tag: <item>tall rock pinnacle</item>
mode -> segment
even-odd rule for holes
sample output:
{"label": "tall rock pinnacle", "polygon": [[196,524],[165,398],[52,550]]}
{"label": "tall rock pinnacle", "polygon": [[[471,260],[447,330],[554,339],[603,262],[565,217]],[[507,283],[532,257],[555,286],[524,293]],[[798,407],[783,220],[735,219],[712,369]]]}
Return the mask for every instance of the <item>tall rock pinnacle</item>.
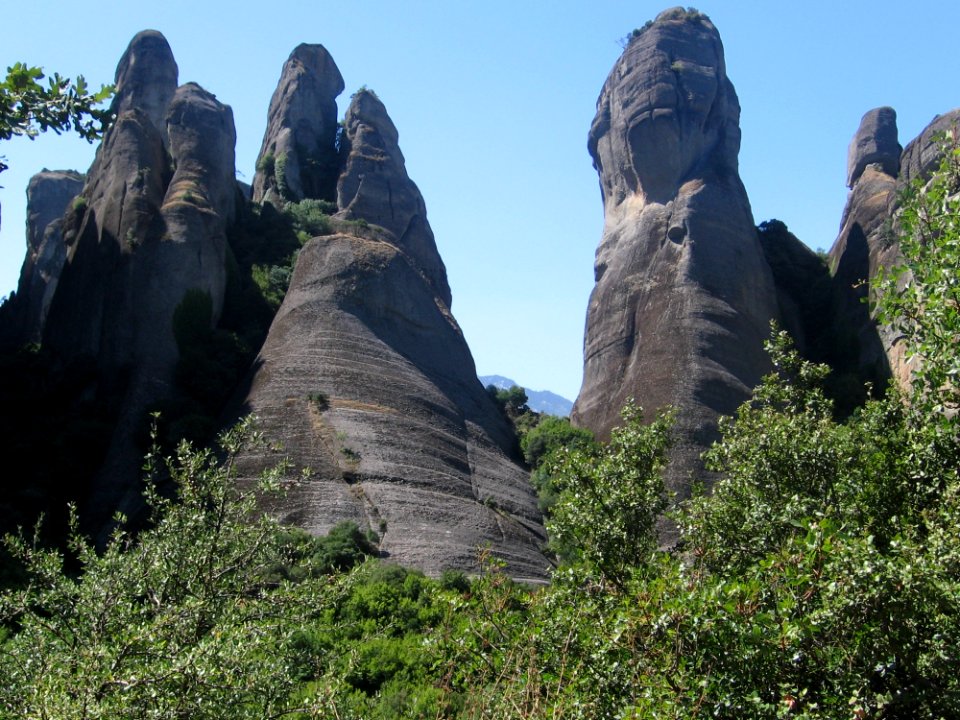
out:
{"label": "tall rock pinnacle", "polygon": [[[477,571],[477,549],[484,545],[506,561],[508,571],[516,577],[543,578],[548,565],[540,549],[546,537],[528,475],[515,460],[512,431],[476,377],[474,361],[450,309],[450,291],[419,191],[406,174],[396,129],[381,102],[368,90],[354,95],[340,142],[344,165],[337,184],[338,211],[327,234],[312,239],[301,249],[289,288],[257,358],[241,412],[254,412],[266,437],[280,442],[293,466],[285,496],[268,501],[270,513],[319,535],[345,519],[378,533],[382,555],[433,574],[449,568]],[[241,464],[244,475],[252,477],[276,459],[254,448]]]}
{"label": "tall rock pinnacle", "polygon": [[942,158],[941,139],[944,133],[957,130],[960,125],[960,110],[955,110],[935,118],[902,152],[897,137],[896,113],[892,108],[882,107],[866,112],[850,145],[848,156],[848,174],[850,191],[842,218],[840,231],[829,255],[839,306],[836,322],[851,340],[853,361],[861,378],[870,381],[880,389],[890,377],[903,384],[909,381],[911,372],[900,337],[889,327],[877,325],[865,300],[870,294],[872,282],[882,268],[889,268],[899,262],[900,251],[896,236],[896,215],[900,191],[915,179],[928,177]]}
{"label": "tall rock pinnacle", "polygon": [[150,403],[169,396],[179,355],[173,327],[174,311],[191,290],[209,295],[214,324],[222,307],[226,281],[226,230],[234,218],[237,193],[234,156],[235,133],[231,109],[192,82],[177,88],[177,66],[162,34],[146,30],[133,38],[117,69],[116,121],[106,135],[80,193],[63,221],[66,258],[44,331],[43,345],[65,358],[91,359],[98,370],[97,392],[115,398],[118,424],[107,460],[90,504],[108,516],[118,509],[129,510],[139,503],[140,452],[133,439]]}
{"label": "tall rock pinnacle", "polygon": [[279,84],[272,97],[268,113],[268,123],[258,158],[253,187],[254,202],[285,200],[297,201],[308,198],[334,199],[337,170],[336,136],[338,127],[336,99],[344,90],[344,81],[333,59],[321,44],[301,44],[293,51],[283,67]]}
{"label": "tall rock pinnacle", "polygon": [[722,44],[716,28],[704,14],[677,8],[661,13],[653,24],[635,34],[603,85],[587,144],[599,175],[605,215],[604,232],[595,256],[596,284],[587,310],[583,385],[572,414],[573,421],[604,436],[619,423],[619,409],[631,396],[650,414],[668,405],[677,410],[677,438],[666,480],[669,489],[685,497],[692,479],[704,476],[699,455],[716,436],[716,417],[733,412],[759,381],[768,364],[762,345],[778,312],[771,273],[759,245],[747,196],[738,174],[739,102],[725,69]]}
{"label": "tall rock pinnacle", "polygon": [[63,218],[73,200],[82,191],[84,176],[74,171],[42,171],[31,178],[27,190],[27,252],[21,271],[16,295],[11,300],[15,317],[11,318],[12,327],[3,327],[3,343],[19,346],[25,343],[40,343],[50,304],[54,295],[66,257],[66,248],[62,237]]}
{"label": "tall rock pinnacle", "polygon": [[379,226],[390,233],[394,243],[408,255],[425,275],[449,309],[451,303],[451,294],[444,265],[437,250],[433,234],[427,221],[425,203],[416,185],[407,175],[404,157],[398,145],[398,133],[384,106],[372,91],[362,90],[354,95],[346,116],[342,147],[346,152],[345,165],[337,184],[338,216],[348,219],[361,219]]}

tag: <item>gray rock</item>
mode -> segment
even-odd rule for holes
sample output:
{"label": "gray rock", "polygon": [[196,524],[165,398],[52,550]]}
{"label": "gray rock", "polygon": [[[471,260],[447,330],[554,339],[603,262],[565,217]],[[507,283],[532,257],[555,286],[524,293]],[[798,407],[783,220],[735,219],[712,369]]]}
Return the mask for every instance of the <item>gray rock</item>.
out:
{"label": "gray rock", "polygon": [[344,89],[343,79],[333,59],[321,44],[301,44],[292,53],[284,65],[279,83],[270,102],[267,126],[259,155],[253,186],[253,198],[255,202],[288,200],[297,201],[308,198],[334,199],[338,164],[336,148],[337,120],[336,99]]}
{"label": "gray rock", "polygon": [[[334,233],[312,239],[300,252],[290,286],[257,359],[239,413],[254,412],[266,436],[280,444],[292,464],[286,494],[267,503],[267,509],[282,520],[321,535],[343,519],[378,532],[383,556],[436,575],[446,568],[477,572],[477,550],[487,544],[516,578],[545,578],[547,562],[540,549],[546,538],[527,473],[516,460],[513,432],[477,379],[472,357],[450,309],[450,291],[419,191],[407,175],[396,129],[381,102],[367,90],[354,95],[341,139],[342,171],[337,184],[338,211],[332,221]],[[276,455],[253,448],[241,464],[246,478],[275,463]]]}
{"label": "gray rock", "polygon": [[869,111],[863,116],[859,128],[848,149],[848,171],[847,186],[852,188],[869,164],[877,164],[884,174],[894,177],[898,176],[902,149],[898,141],[898,134],[895,109],[888,107],[880,107]]}
{"label": "gray rock", "polygon": [[160,131],[162,137],[166,140],[165,123],[166,110],[178,85],[178,68],[168,43],[160,32],[153,30],[143,30],[132,39],[118,65],[115,75],[115,94],[111,109],[117,116],[134,108],[146,115],[154,126]]}
{"label": "gray rock", "polygon": [[15,301],[17,305],[17,344],[40,342],[50,303],[55,292],[61,271],[66,258],[66,249],[62,234],[62,219],[74,198],[80,193],[85,176],[74,171],[44,171],[32,177],[27,188],[27,253],[21,271]]}
{"label": "gray rock", "polygon": [[433,234],[426,217],[426,207],[418,188],[406,173],[404,157],[398,145],[398,132],[380,100],[370,90],[362,90],[354,95],[345,117],[345,127],[340,150],[345,156],[343,169],[337,184],[338,217],[350,220],[361,220],[378,226],[390,233],[393,242],[406,253],[425,276],[448,308],[451,304],[451,294],[444,265],[437,250]]}
{"label": "gray rock", "polygon": [[[96,481],[88,512],[93,526],[106,521],[115,510],[132,511],[139,505],[140,454],[135,439],[149,405],[171,395],[174,369],[179,358],[172,322],[174,311],[189,290],[199,289],[211,295],[215,323],[222,307],[225,284],[226,229],[234,217],[237,194],[234,153],[235,134],[231,109],[195,84],[186,84],[167,96],[173,57],[154,65],[148,62],[168,46],[158,33],[136,35],[119,66],[118,117],[99,148],[79,200],[64,219],[66,259],[44,332],[43,345],[67,358],[91,357],[98,368],[97,392],[117,399],[118,423],[104,467]],[[157,79],[150,76],[150,68],[156,68]]]}
{"label": "gray rock", "polygon": [[901,163],[902,170],[901,179],[902,184],[908,183],[918,177],[928,177],[939,164],[942,157],[942,143],[945,136],[950,133],[955,139],[960,138],[960,107],[942,115],[936,116],[918,136],[907,145],[903,152]]}
{"label": "gray rock", "polygon": [[[547,564],[539,549],[545,537],[527,473],[509,456],[512,438],[509,428],[476,378],[473,360],[456,322],[412,260],[385,231],[335,221],[338,233],[312,239],[301,251],[289,289],[256,362],[243,410],[255,413],[267,438],[281,443],[283,455],[293,462],[285,495],[268,503],[267,509],[282,520],[319,535],[345,519],[378,532],[383,556],[435,575],[448,568],[477,572],[477,549],[487,544],[516,577],[543,578]],[[276,455],[253,450],[242,466],[247,477],[276,462]]]}
{"label": "gray rock", "polygon": [[[584,382],[571,419],[604,438],[620,422],[619,409],[632,396],[650,415],[669,405],[677,409],[676,440],[665,483],[680,498],[688,495],[692,480],[707,479],[699,454],[717,437],[717,415],[731,413],[746,399],[769,365],[761,344],[769,335],[769,322],[778,315],[773,279],[758,242],[748,199],[738,175],[737,160],[740,139],[738,98],[725,70],[722,45],[715,27],[703,14],[676,9],[661,14],[655,23],[630,42],[603,85],[587,144],[599,174],[606,222],[595,260],[596,285],[589,301],[584,348]],[[662,539],[670,543],[674,532],[664,525]]]}
{"label": "gray rock", "polygon": [[[896,222],[898,200],[901,190],[916,178],[927,178],[942,158],[941,139],[945,133],[956,132],[960,117],[960,109],[934,119],[903,151],[898,163],[878,162],[867,165],[852,185],[844,211],[839,234],[828,256],[840,305],[835,321],[853,341],[860,377],[881,388],[891,376],[901,384],[909,383],[911,368],[905,357],[902,339],[888,327],[877,324],[864,299],[871,296],[872,284],[881,268],[890,268],[900,261]],[[889,137],[897,128],[888,121],[884,128],[866,121],[870,116],[888,108],[868,113],[851,145],[851,156],[855,146],[892,146],[896,139]],[[887,137],[886,141],[872,140],[864,131],[864,125],[875,128]]]}

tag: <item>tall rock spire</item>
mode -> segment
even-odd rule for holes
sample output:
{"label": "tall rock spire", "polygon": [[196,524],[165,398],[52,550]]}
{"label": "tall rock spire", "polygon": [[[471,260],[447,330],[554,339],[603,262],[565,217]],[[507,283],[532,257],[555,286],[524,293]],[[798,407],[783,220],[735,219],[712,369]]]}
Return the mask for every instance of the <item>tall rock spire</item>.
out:
{"label": "tall rock spire", "polygon": [[81,192],[63,221],[66,257],[44,330],[43,345],[65,358],[88,358],[99,369],[95,392],[112,397],[118,422],[106,463],[97,480],[91,504],[94,526],[118,509],[129,511],[139,505],[140,454],[134,438],[151,404],[170,396],[179,352],[173,328],[174,311],[191,290],[209,296],[214,324],[222,307],[226,281],[226,230],[234,218],[237,193],[234,155],[235,133],[231,109],[192,82],[177,88],[177,67],[165,38],[156,31],[143,31],[133,38],[117,69],[116,121],[104,138]]}
{"label": "tall rock spire", "polygon": [[583,385],[572,414],[573,421],[604,436],[619,423],[619,409],[631,396],[650,414],[668,405],[677,410],[677,438],[667,476],[668,487],[682,497],[689,493],[690,480],[704,476],[699,454],[716,438],[716,418],[731,412],[747,398],[769,364],[761,346],[778,311],[771,273],[758,242],[748,199],[738,174],[740,103],[726,72],[722,44],[716,28],[704,14],[677,8],[666,11],[631,40],[603,85],[587,144],[599,175],[605,215],[604,231],[595,258],[596,283],[587,311]]}
{"label": "tall rock spire", "polygon": [[[450,309],[450,291],[419,191],[407,176],[395,126],[378,98],[366,89],[353,96],[340,142],[342,169],[336,185],[338,209],[328,233],[310,240],[300,251],[288,291],[254,365],[241,412],[254,412],[266,437],[279,442],[292,465],[287,492],[267,506],[278,518],[318,534],[347,519],[378,534],[383,556],[434,574],[449,568],[476,572],[478,548],[485,546],[506,561],[508,571],[516,577],[544,578],[548,564],[540,549],[546,538],[528,474],[518,463],[513,432],[477,378],[473,358]],[[242,463],[242,473],[251,477],[276,459],[254,448]],[[287,96],[289,106],[301,106],[301,98]]]}
{"label": "tall rock spire", "polygon": [[834,321],[850,342],[851,362],[862,380],[871,382],[880,389],[891,376],[903,385],[910,380],[911,369],[904,355],[904,347],[898,334],[888,327],[877,324],[865,299],[870,296],[872,284],[881,268],[889,268],[900,261],[900,251],[896,236],[896,214],[900,193],[913,179],[928,177],[942,157],[941,139],[944,133],[957,130],[960,125],[960,109],[936,117],[923,131],[902,150],[899,144],[895,110],[886,106],[867,111],[851,142],[848,154],[848,183],[850,190],[842,218],[840,231],[829,254],[839,311]]}
{"label": "tall rock spire", "polygon": [[268,113],[268,121],[257,163],[257,169],[253,184],[253,198],[255,202],[287,200],[298,201],[307,198],[333,200],[338,169],[336,142],[338,124],[336,99],[344,90],[344,81],[333,59],[321,44],[300,44],[291,54],[283,67],[280,80],[271,100]]}
{"label": "tall rock spire", "polygon": [[433,234],[427,219],[425,203],[416,185],[407,175],[404,157],[398,145],[398,133],[383,104],[372,91],[362,90],[354,95],[345,117],[345,126],[341,146],[345,157],[343,170],[337,183],[338,216],[347,219],[360,219],[379,226],[391,234],[393,243],[403,250],[424,274],[449,309],[452,302],[444,264],[437,250]]}

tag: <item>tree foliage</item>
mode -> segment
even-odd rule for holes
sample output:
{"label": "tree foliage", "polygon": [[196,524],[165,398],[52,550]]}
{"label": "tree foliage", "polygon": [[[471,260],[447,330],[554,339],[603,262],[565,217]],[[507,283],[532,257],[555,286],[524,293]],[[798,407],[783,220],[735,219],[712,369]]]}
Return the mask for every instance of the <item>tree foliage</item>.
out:
{"label": "tree foliage", "polygon": [[[88,141],[100,138],[112,118],[110,110],[96,107],[112,95],[114,86],[103,86],[96,92],[90,92],[82,75],[73,80],[55,73],[47,79],[41,69],[16,62],[12,67],[8,67],[6,76],[0,83],[0,140],[7,140],[15,136],[34,137],[40,133],[49,130],[59,133],[72,130]],[[0,173],[8,167],[0,161]]]}

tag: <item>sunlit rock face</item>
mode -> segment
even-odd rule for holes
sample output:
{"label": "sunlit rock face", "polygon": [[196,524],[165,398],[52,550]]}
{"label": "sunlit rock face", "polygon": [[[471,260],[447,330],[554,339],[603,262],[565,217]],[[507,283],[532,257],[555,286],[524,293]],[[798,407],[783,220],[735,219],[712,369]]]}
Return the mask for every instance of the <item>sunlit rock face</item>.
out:
{"label": "sunlit rock face", "polygon": [[[677,410],[676,441],[666,479],[669,489],[681,497],[688,495],[691,481],[705,477],[699,455],[717,436],[716,417],[733,412],[747,397],[769,365],[762,346],[778,313],[772,276],[759,245],[747,196],[738,174],[740,104],[725,69],[722,44],[718,32],[706,16],[678,8],[665,12],[630,42],[603,85],[587,144],[598,173],[605,214],[604,230],[595,258],[596,283],[588,307],[584,348],[584,381],[571,418],[605,438],[619,422],[619,409],[631,396],[650,414],[670,405]],[[671,530],[664,528],[664,541],[670,541]]]}
{"label": "sunlit rock face", "polygon": [[[375,94],[363,90],[352,98],[340,140],[340,171],[335,180],[337,207],[330,234],[313,238],[301,249],[288,291],[256,361],[239,412],[254,412],[264,433],[291,462],[284,495],[266,501],[266,509],[281,520],[320,535],[346,519],[378,534],[382,556],[436,575],[446,569],[478,571],[478,550],[484,546],[507,562],[507,571],[517,578],[543,579],[549,566],[540,549],[546,539],[527,472],[518,464],[512,431],[476,377],[474,361],[450,309],[450,291],[418,188],[407,176],[395,126]],[[240,464],[247,479],[276,461],[276,454],[252,448]],[[309,111],[309,104],[289,96],[289,104]]]}
{"label": "sunlit rock face", "polygon": [[301,44],[293,51],[283,67],[280,80],[270,102],[267,127],[258,158],[252,193],[254,202],[270,202],[276,204],[284,200],[298,201],[306,198],[334,200],[338,164],[336,140],[338,126],[336,98],[344,91],[344,81],[333,59],[321,44]]}
{"label": "sunlit rock face", "polygon": [[27,252],[22,266],[16,294],[11,301],[6,326],[0,329],[0,340],[4,345],[18,346],[28,343],[39,343],[50,307],[66,257],[66,247],[63,241],[63,216],[84,185],[84,176],[74,171],[45,171],[32,176],[27,188]]}

